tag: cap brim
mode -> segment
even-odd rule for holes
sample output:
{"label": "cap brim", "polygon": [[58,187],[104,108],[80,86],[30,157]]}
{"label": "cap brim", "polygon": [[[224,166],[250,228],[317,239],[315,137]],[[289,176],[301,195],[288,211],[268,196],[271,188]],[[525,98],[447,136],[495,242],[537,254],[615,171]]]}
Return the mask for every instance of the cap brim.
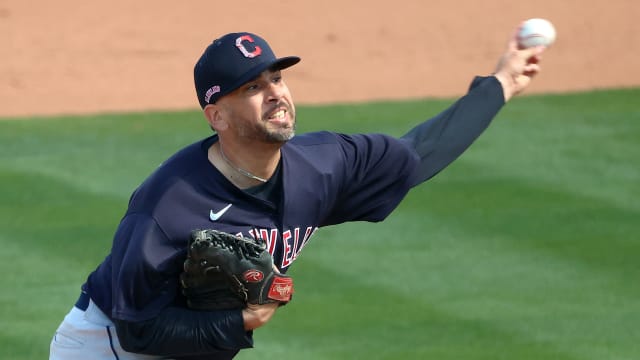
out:
{"label": "cap brim", "polygon": [[300,62],[301,58],[296,56],[289,56],[276,59],[270,62],[266,62],[256,66],[239,78],[233,85],[228,87],[225,91],[221,92],[218,98],[226,95],[234,91],[244,84],[256,78],[263,72],[270,69],[273,70],[282,70],[292,66]]}
{"label": "cap brim", "polygon": [[267,69],[275,69],[280,70],[285,69],[294,65],[300,62],[301,58],[300,58],[296,56],[290,56],[281,58],[275,60],[271,66],[267,67]]}

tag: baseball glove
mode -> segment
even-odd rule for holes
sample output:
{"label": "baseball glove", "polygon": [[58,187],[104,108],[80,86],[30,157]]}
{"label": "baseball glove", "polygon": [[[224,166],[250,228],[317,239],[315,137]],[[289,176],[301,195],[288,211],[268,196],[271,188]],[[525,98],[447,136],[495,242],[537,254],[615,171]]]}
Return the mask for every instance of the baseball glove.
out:
{"label": "baseball glove", "polygon": [[277,302],[284,304],[290,301],[293,293],[293,281],[291,277],[279,273],[274,266],[272,257],[266,249],[265,241],[241,237],[211,229],[192,231],[187,253],[187,258],[184,263],[184,271],[180,277],[183,293],[187,299],[187,303],[190,308],[201,310],[215,310],[244,308],[248,304],[263,304]]}

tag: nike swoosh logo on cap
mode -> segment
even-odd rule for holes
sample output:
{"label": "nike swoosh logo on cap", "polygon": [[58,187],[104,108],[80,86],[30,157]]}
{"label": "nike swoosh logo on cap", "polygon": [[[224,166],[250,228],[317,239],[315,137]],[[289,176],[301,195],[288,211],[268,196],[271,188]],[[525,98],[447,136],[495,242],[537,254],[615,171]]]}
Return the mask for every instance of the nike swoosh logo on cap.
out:
{"label": "nike swoosh logo on cap", "polygon": [[210,212],[209,217],[211,221],[217,221],[232,205],[233,204],[228,204],[227,206],[217,212],[215,212],[212,210],[210,210]]}

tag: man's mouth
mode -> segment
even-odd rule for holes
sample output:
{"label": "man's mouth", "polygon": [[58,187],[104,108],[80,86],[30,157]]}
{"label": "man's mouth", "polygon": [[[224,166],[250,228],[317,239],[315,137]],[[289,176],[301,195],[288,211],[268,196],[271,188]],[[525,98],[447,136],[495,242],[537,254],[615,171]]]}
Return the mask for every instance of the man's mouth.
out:
{"label": "man's mouth", "polygon": [[280,109],[268,117],[269,120],[284,120],[286,115],[286,110],[284,109]]}

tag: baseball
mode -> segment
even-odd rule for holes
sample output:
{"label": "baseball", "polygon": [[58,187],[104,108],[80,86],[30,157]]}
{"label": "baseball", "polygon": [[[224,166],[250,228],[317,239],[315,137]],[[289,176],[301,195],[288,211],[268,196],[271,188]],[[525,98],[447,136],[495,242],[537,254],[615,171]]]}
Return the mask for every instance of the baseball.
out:
{"label": "baseball", "polygon": [[548,47],[553,44],[556,38],[556,31],[551,22],[545,19],[537,18],[533,18],[525,21],[522,25],[518,33],[518,43],[521,48],[528,48],[542,45]]}

